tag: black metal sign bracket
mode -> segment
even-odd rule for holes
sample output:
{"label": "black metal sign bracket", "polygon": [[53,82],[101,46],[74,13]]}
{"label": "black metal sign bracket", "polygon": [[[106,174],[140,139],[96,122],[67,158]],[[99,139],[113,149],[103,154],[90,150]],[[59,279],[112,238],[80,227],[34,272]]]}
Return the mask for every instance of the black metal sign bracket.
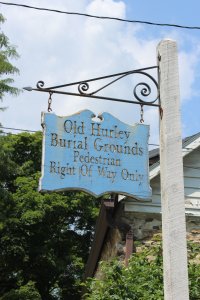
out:
{"label": "black metal sign bracket", "polygon": [[[28,87],[24,87],[25,90],[30,91],[48,92],[50,95],[55,94],[59,94],[89,98],[101,100],[105,100],[119,102],[134,104],[140,104],[142,109],[143,105],[150,106],[159,107],[160,111],[161,111],[160,103],[159,98],[159,86],[157,80],[148,72],[154,69],[158,69],[158,65],[145,68],[139,69],[123,72],[95,78],[74,82],[66,84],[58,85],[56,86],[44,87],[45,83],[42,81],[38,81],[36,88]],[[99,95],[97,95],[98,93],[106,88],[111,85],[125,77],[129,76],[134,74],[141,75],[148,79],[154,87],[155,95],[153,99],[146,101],[147,98],[151,96],[152,89],[149,83],[144,82],[140,82],[136,84],[133,90],[133,99],[123,99],[110,97]],[[97,89],[90,91],[90,82],[96,82],[102,80],[108,80],[111,79],[110,81]],[[77,87],[77,92],[73,92],[61,90],[59,90],[67,87],[71,87],[73,86]]]}

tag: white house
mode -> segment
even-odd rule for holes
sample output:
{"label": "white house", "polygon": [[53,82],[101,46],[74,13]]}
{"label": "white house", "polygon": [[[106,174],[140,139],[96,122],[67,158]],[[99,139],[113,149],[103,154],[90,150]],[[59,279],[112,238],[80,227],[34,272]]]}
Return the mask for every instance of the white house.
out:
{"label": "white house", "polygon": [[[185,204],[185,208],[186,216],[200,217],[200,132],[192,136],[188,137],[183,140],[182,153],[183,158],[184,176],[184,184]],[[152,198],[150,202],[143,202],[135,201],[132,199],[124,198],[125,207],[125,211],[130,212],[157,213],[161,213],[161,203],[160,180],[160,172],[159,153],[159,149],[155,149],[149,152],[150,168],[150,183],[152,190]]]}
{"label": "white house", "polygon": [[[127,240],[131,241],[140,240],[149,240],[153,234],[162,230],[162,224],[161,220],[162,214],[161,206],[160,175],[159,149],[154,149],[149,152],[149,169],[150,183],[152,190],[152,198],[147,202],[140,201],[132,198],[118,195],[114,195],[112,200],[105,201],[102,204],[96,226],[94,239],[90,254],[86,268],[85,277],[92,277],[96,272],[99,260],[106,260],[114,256],[124,256],[129,252],[130,255],[131,248],[127,249]],[[188,238],[200,241],[200,132],[184,139],[182,145],[182,150],[184,173],[184,184],[185,204],[186,222]]]}

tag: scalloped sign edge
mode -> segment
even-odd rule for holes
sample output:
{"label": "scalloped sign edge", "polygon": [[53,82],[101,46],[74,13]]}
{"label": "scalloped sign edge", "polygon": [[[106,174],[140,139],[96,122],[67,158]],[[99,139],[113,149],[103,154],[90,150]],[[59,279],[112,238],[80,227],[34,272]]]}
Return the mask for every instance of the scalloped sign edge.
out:
{"label": "scalloped sign edge", "polygon": [[53,113],[42,112],[43,141],[42,152],[42,174],[39,185],[39,191],[44,192],[67,191],[74,190],[86,192],[96,197],[100,197],[104,194],[115,193],[147,201],[151,199],[152,193],[149,181],[149,160],[148,151],[149,125],[138,123],[131,125],[124,123],[109,113],[105,112],[97,116],[91,110],[84,110],[72,115],[66,116],[58,116]]}

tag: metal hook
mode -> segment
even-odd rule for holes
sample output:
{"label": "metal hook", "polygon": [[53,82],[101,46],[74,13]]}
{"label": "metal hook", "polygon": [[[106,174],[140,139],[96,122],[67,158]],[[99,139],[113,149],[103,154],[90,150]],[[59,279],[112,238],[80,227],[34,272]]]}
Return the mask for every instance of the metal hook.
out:
{"label": "metal hook", "polygon": [[144,123],[144,119],[143,118],[144,114],[143,105],[141,103],[141,109],[140,113],[141,117],[140,119],[140,123]]}
{"label": "metal hook", "polygon": [[52,100],[51,95],[52,97],[53,92],[49,92],[48,106],[47,111],[50,112],[52,111],[51,104],[52,104]]}

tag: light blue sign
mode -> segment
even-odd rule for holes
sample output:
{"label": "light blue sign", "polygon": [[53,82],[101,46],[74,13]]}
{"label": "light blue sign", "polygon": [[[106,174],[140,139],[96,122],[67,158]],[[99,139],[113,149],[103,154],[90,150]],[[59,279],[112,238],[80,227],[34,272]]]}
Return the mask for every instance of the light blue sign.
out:
{"label": "light blue sign", "polygon": [[97,196],[107,193],[115,193],[127,195],[140,199],[149,199],[151,196],[151,189],[149,185],[149,164],[148,149],[149,125],[138,124],[131,126],[120,121],[108,113],[104,113],[96,119],[92,111],[86,110],[63,118],[51,113],[42,113],[42,124],[44,129],[43,136],[43,146],[42,175],[39,190],[44,191],[81,190]]}

